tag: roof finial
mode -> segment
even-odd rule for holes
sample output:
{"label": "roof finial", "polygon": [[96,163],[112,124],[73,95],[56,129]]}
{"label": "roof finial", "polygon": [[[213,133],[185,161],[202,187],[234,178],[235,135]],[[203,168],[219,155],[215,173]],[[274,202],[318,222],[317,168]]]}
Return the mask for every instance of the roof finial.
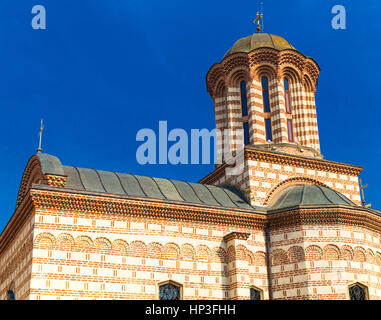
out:
{"label": "roof finial", "polygon": [[260,33],[262,29],[263,31],[263,2],[261,2],[260,6],[260,11],[257,12],[257,15],[255,21],[254,19],[254,24],[258,25],[256,29],[257,33]]}
{"label": "roof finial", "polygon": [[362,202],[362,206],[367,207],[365,208],[370,208],[371,206],[371,204],[366,204],[364,194],[363,188],[364,189],[368,187],[368,184],[364,185],[362,184],[362,180],[360,177],[359,181],[360,179],[360,186]]}
{"label": "roof finial", "polygon": [[43,123],[43,119],[41,119],[41,125],[39,133],[39,146],[37,150],[37,153],[42,153],[41,142],[42,144],[42,134],[44,127]]}

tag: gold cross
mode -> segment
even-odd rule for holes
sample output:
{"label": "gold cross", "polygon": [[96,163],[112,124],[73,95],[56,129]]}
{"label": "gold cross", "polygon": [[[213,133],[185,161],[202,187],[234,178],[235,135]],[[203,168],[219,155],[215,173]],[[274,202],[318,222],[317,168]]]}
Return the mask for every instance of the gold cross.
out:
{"label": "gold cross", "polygon": [[257,24],[257,30],[256,28],[257,33],[260,33],[261,32],[260,19],[264,18],[263,17],[263,13],[262,15],[258,10],[257,15],[257,16],[255,20],[254,19],[254,24]]}
{"label": "gold cross", "polygon": [[368,184],[364,185],[362,184],[362,180],[360,177],[359,181],[360,179],[360,187],[362,199],[362,206],[367,207],[365,208],[370,208],[371,206],[371,204],[366,205],[364,194],[363,188],[364,189],[368,187]]}

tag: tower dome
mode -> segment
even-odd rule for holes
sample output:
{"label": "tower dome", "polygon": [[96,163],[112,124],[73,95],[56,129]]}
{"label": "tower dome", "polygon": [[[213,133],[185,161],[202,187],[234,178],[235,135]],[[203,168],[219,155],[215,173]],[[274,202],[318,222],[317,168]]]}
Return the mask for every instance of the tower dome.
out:
{"label": "tower dome", "polygon": [[240,52],[248,53],[256,49],[261,48],[272,48],[280,51],[290,49],[296,50],[286,39],[280,36],[267,33],[255,33],[251,35],[240,39],[227,51],[224,57],[225,58],[230,55],[235,53]]}
{"label": "tower dome", "polygon": [[294,185],[285,189],[278,194],[274,200],[271,209],[281,209],[298,206],[318,205],[322,206],[333,205],[346,205],[355,206],[355,204],[350,200],[342,194],[332,189],[326,187],[315,185]]}

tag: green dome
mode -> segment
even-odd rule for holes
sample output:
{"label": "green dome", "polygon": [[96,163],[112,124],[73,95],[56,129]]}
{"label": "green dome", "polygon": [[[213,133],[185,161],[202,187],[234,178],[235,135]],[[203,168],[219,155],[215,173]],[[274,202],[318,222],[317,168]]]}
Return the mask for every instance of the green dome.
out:
{"label": "green dome", "polygon": [[225,55],[224,58],[234,53],[241,52],[248,53],[258,48],[267,47],[273,48],[277,50],[295,49],[287,40],[280,36],[274,35],[267,33],[255,33],[251,35],[243,38],[237,41],[233,46]]}
{"label": "green dome", "polygon": [[289,187],[285,189],[277,196],[272,205],[270,209],[281,209],[298,206],[305,205],[330,205],[334,204],[347,205],[355,206],[355,204],[343,195],[336,191],[322,186],[312,185],[295,185]]}

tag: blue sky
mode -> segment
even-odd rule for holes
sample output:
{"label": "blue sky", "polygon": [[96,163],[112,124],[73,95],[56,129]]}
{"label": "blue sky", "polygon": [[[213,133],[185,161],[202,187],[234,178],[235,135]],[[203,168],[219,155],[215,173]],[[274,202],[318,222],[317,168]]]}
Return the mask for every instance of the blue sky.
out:
{"label": "blue sky", "polygon": [[[158,129],[158,120],[168,120],[168,129],[183,128],[189,132],[194,128],[214,129],[213,103],[206,90],[205,77],[210,67],[219,61],[236,40],[255,32],[253,21],[260,1],[185,0],[171,1],[143,0],[17,0],[2,0],[0,7],[0,104],[3,116],[0,131],[2,142],[0,162],[0,178],[2,185],[0,200],[0,231],[4,227],[13,213],[20,181],[27,161],[37,150],[40,119],[44,117],[45,127],[43,141],[44,152],[57,156],[63,164],[191,181],[197,181],[213,170],[213,165],[160,165],[142,166],[137,163],[135,153],[140,143],[135,140],[137,131],[143,128]],[[379,52],[381,48],[379,19],[381,4],[378,0],[356,1],[303,0],[275,1],[266,0],[264,8],[266,32],[284,36],[300,51],[316,60],[321,68],[316,101],[322,153],[328,159],[364,166],[362,178],[370,186],[366,191],[366,200],[375,208],[381,209],[380,186],[381,182],[380,119],[380,91],[381,67],[379,61]],[[335,30],[331,27],[332,7],[337,4],[344,5],[347,15],[347,30]],[[47,13],[47,30],[33,30],[31,8],[37,4],[45,6]]]}

